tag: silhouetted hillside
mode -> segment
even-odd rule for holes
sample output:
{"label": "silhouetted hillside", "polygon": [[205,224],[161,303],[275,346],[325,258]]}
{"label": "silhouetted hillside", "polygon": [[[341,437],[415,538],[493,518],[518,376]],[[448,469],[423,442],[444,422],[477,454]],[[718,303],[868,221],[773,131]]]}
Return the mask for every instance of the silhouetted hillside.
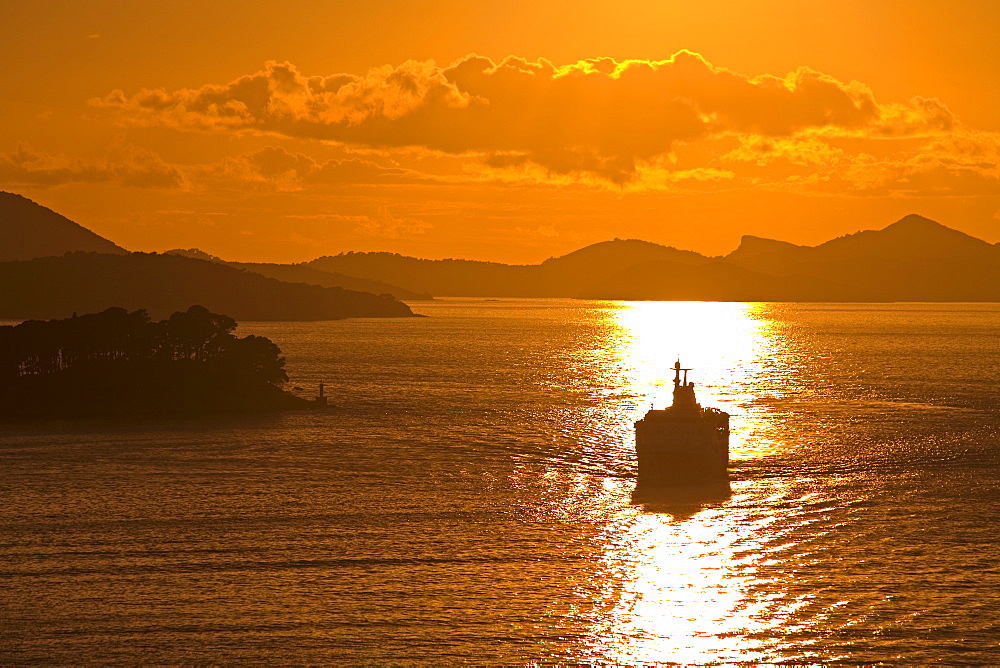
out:
{"label": "silhouetted hillside", "polygon": [[378,295],[387,294],[399,300],[410,301],[429,300],[433,299],[432,295],[373,280],[355,277],[337,273],[324,271],[302,264],[253,263],[229,262],[228,265],[286,282],[302,283],[327,287],[336,287],[356,291],[366,292]]}
{"label": "silhouetted hillside", "polygon": [[1000,248],[917,215],[909,215],[883,229],[864,231],[831,240],[815,247],[798,246],[754,237],[744,237],[740,247],[724,259],[745,268],[780,276],[807,276],[848,287],[851,299],[893,301],[1000,301]]}
{"label": "silhouetted hillside", "polygon": [[52,417],[262,410],[308,407],[311,403],[280,390],[287,379],[279,348],[267,338],[255,336],[234,337],[235,319],[210,312],[202,306],[193,306],[160,322],[152,322],[144,309],[130,312],[120,308],[59,320],[42,321],[32,320],[13,326],[0,327],[0,417]]}
{"label": "silhouetted hillside", "polygon": [[815,247],[815,252],[819,258],[833,260],[871,258],[882,260],[933,260],[948,258],[998,257],[993,245],[964,233],[947,227],[937,222],[915,214],[910,214],[881,230],[867,230],[833,239]]}
{"label": "silhouetted hillside", "polygon": [[226,261],[219,257],[212,255],[197,248],[183,249],[178,248],[165,251],[164,254],[177,255],[190,258],[226,264]]}
{"label": "silhouetted hillside", "polygon": [[388,294],[400,300],[410,301],[434,299],[431,295],[410,290],[378,281],[355,277],[337,273],[324,271],[308,266],[304,263],[291,264],[238,262],[228,262],[198,249],[172,249],[165,253],[217,262],[279,280],[294,283],[302,283],[327,287],[336,287],[379,295]]}
{"label": "silhouetted hillside", "polygon": [[27,260],[39,257],[56,256],[75,251],[106,253],[128,253],[124,249],[59,214],[20,195],[6,192],[0,192],[0,261]]}
{"label": "silhouetted hillside", "polygon": [[596,243],[562,256],[548,259],[539,266],[547,286],[553,295],[565,296],[578,294],[583,288],[608,281],[628,269],[653,263],[696,265],[708,262],[708,258],[698,253],[634,239],[616,239],[609,241]]}
{"label": "silhouetted hillside", "polygon": [[547,260],[539,265],[511,265],[488,262],[450,259],[442,260],[426,260],[389,253],[347,253],[319,258],[308,264],[314,268],[367,278],[378,277],[389,282],[437,295],[507,297],[571,297],[587,287],[632,266],[655,260],[695,264],[707,261],[705,257],[691,251],[684,251],[643,241],[617,239],[592,245],[564,256]]}
{"label": "silhouetted hillside", "polygon": [[146,308],[155,318],[185,308],[192,303],[199,303],[216,312],[225,312],[240,320],[323,320],[353,317],[397,317],[414,315],[409,307],[391,297],[341,289],[283,282],[221,264],[173,255],[145,254],[113,255],[89,253],[71,253],[64,256],[0,263],[0,318],[45,318],[64,317],[73,313],[99,311],[117,305],[132,310]]}
{"label": "silhouetted hillside", "polygon": [[917,215],[910,215],[882,230],[858,232],[811,247],[745,235],[739,248],[726,257],[711,259],[693,252],[637,240],[616,240],[598,243],[536,265],[516,265],[464,260],[425,260],[388,253],[348,253],[316,259],[308,266],[349,275],[382,280],[443,296],[580,297],[611,299],[690,299],[756,301],[1000,301],[1000,248]]}
{"label": "silhouetted hillside", "polygon": [[537,265],[530,266],[455,259],[427,260],[383,252],[361,253],[349,252],[333,256],[324,256],[306,264],[310,267],[323,271],[334,272],[371,280],[380,280],[405,287],[411,290],[438,295],[463,296],[508,296],[512,297],[541,296],[548,294],[547,286],[540,282],[541,276]]}
{"label": "silhouetted hillside", "polygon": [[801,246],[782,241],[763,238],[752,235],[744,235],[738,248],[724,258],[728,261],[744,267],[772,273],[776,262],[787,261],[802,257],[802,253],[808,253],[809,247]]}
{"label": "silhouetted hillside", "polygon": [[[166,313],[190,303],[203,303],[242,319],[271,320],[413,315],[398,299],[429,299],[431,295],[499,297],[588,297],[614,299],[689,299],[757,301],[1000,301],[1000,245],[993,245],[913,213],[883,229],[858,232],[811,247],[747,235],[729,256],[711,259],[694,252],[633,239],[600,242],[532,266],[457,259],[429,260],[383,252],[347,252],[295,265],[227,262],[196,249],[175,250],[164,256],[135,254],[130,261],[104,254],[88,257],[51,258],[47,263],[0,263],[0,317],[51,317],[121,305]],[[47,256],[89,244],[116,254],[125,251],[59,215],[17,195],[0,192],[0,257]]]}

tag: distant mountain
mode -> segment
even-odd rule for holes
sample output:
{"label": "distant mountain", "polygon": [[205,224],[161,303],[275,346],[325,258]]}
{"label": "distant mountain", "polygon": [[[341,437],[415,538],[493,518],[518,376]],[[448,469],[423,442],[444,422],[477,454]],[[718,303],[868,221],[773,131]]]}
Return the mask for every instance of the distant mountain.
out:
{"label": "distant mountain", "polygon": [[744,237],[739,248],[724,258],[728,262],[747,269],[779,276],[806,276],[846,287],[851,299],[885,301],[1000,301],[1000,248],[921,216],[911,214],[881,230],[868,230],[834,239],[814,247],[801,246],[753,237]]}
{"label": "distant mountain", "polygon": [[326,287],[335,287],[381,295],[387,294],[404,301],[433,300],[432,295],[369,279],[355,277],[333,272],[322,271],[304,264],[249,263],[229,262],[228,265],[286,282],[301,283]]}
{"label": "distant mountain", "polygon": [[217,262],[286,282],[301,283],[326,287],[335,287],[376,294],[388,294],[400,300],[410,301],[434,299],[431,295],[410,290],[378,281],[355,277],[333,272],[318,270],[303,263],[299,264],[228,262],[195,248],[170,250],[165,253]]}
{"label": "distant mountain", "polygon": [[773,273],[784,273],[808,264],[821,263],[872,260],[880,262],[891,261],[934,261],[946,258],[968,257],[979,258],[993,257],[997,250],[993,245],[918,215],[911,214],[881,230],[867,230],[833,239],[815,247],[799,246],[785,242],[744,235],[739,247],[725,258],[737,265]]}
{"label": "distant mountain", "polygon": [[409,306],[391,297],[342,289],[284,282],[217,263],[174,255],[137,253],[118,255],[76,252],[62,256],[0,263],[0,319],[43,319],[65,317],[75,313],[97,312],[116,305],[130,310],[145,309],[156,319],[186,309],[192,304],[200,304],[212,311],[225,313],[239,320],[328,320],[352,317],[397,317],[414,316]]}
{"label": "distant mountain", "polygon": [[199,303],[244,320],[313,320],[352,317],[412,316],[410,309],[393,297],[394,293],[414,299],[430,297],[370,280],[328,274],[305,267],[245,264],[229,267],[218,258],[196,249],[178,250],[172,255],[131,253],[68,219],[17,194],[0,192],[0,318],[41,318],[64,317],[73,312],[99,311],[112,306],[147,310],[156,317]]}
{"label": "distant mountain", "polygon": [[652,261],[674,262],[690,265],[707,262],[708,258],[692,251],[685,251],[644,241],[616,239],[591,245],[561,257],[549,259],[538,265],[512,265],[490,262],[452,259],[426,260],[389,253],[344,253],[334,256],[324,256],[307,264],[313,268],[371,279],[377,278],[412,289],[438,295],[500,297],[572,297],[591,285],[608,278],[632,266]]}
{"label": "distant mountain", "polygon": [[322,271],[339,273],[371,280],[381,280],[417,291],[437,295],[464,296],[506,296],[515,297],[544,295],[546,289],[539,281],[538,267],[456,259],[426,260],[384,252],[350,252],[332,256],[324,256],[305,265]]}
{"label": "distant mountain", "polygon": [[943,258],[974,257],[996,257],[994,245],[943,225],[937,222],[915,214],[910,214],[881,230],[867,230],[830,240],[816,247],[816,254],[825,259],[934,260]]}
{"label": "distant mountain", "polygon": [[443,296],[522,297],[577,297],[610,299],[716,300],[755,301],[1000,301],[1000,248],[918,215],[909,215],[881,230],[861,231],[812,247],[745,235],[739,248],[723,258],[710,258],[691,252],[638,240],[616,240],[598,243],[536,265],[517,265],[465,260],[425,260],[388,253],[347,253],[319,258],[307,265],[321,270],[386,281]]}
{"label": "distant mountain", "polygon": [[413,315],[399,300],[429,299],[431,295],[477,297],[577,297],[607,299],[779,301],[1000,301],[1000,247],[913,213],[881,230],[866,230],[834,239],[813,247],[747,235],[730,255],[717,258],[631,238],[600,242],[532,266],[457,259],[429,260],[383,252],[347,252],[298,264],[227,262],[197,249],[175,249],[167,255],[133,254],[131,261],[113,257],[126,251],[63,217],[20,196],[0,192],[0,260],[38,258],[82,250],[101,251],[101,255],[74,254],[63,261],[0,263],[0,317],[62,317],[71,312],[99,311],[112,305],[148,309],[155,315],[180,310],[195,302],[244,320],[318,319],[371,315]]}
{"label": "distant mountain", "polygon": [[653,263],[687,266],[704,264],[710,260],[698,253],[634,239],[615,239],[610,241],[596,243],[560,257],[551,258],[541,263],[539,268],[549,292],[554,296],[576,296],[587,287],[610,279],[629,269]]}
{"label": "distant mountain", "polygon": [[0,191],[0,262],[15,260],[27,260],[39,257],[56,256],[69,252],[78,251],[117,254],[125,254],[126,250],[57,213],[17,194]]}
{"label": "distant mountain", "polygon": [[178,248],[165,251],[164,254],[177,255],[190,258],[221,263],[226,263],[226,261],[216,256],[212,255],[197,248],[183,249]]}
{"label": "distant mountain", "polygon": [[786,258],[790,260],[801,257],[801,253],[807,253],[809,247],[800,246],[787,242],[758,237],[751,235],[744,235],[738,248],[724,258],[728,261],[743,267],[766,271],[773,269],[775,261],[782,261],[777,258]]}

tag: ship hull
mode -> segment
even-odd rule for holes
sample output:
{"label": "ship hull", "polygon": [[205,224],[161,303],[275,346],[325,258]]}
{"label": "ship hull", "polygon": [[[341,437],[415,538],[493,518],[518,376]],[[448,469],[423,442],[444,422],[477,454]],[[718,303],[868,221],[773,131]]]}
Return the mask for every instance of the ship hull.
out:
{"label": "ship hull", "polygon": [[725,424],[715,424],[715,420],[700,416],[696,419],[687,420],[657,419],[655,415],[647,417],[636,423],[636,448],[638,460],[638,476],[637,489],[673,488],[702,485],[712,481],[728,481],[728,416],[725,416]]}

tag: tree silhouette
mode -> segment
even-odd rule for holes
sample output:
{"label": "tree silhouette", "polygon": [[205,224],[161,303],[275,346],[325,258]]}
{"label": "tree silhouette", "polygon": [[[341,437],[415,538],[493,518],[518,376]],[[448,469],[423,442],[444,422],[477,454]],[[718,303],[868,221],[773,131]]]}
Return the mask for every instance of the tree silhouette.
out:
{"label": "tree silhouette", "polygon": [[279,348],[267,338],[255,336],[237,337],[233,333],[237,325],[236,320],[196,305],[155,323],[143,309],[130,312],[118,307],[61,320],[27,321],[16,326],[0,327],[0,415],[59,415],[253,409],[292,405],[299,401],[279,388],[288,379]]}

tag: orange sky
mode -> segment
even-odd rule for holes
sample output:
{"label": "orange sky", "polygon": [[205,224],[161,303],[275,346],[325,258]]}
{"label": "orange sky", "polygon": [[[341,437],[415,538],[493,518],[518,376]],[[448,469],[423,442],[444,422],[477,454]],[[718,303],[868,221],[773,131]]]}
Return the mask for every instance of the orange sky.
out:
{"label": "orange sky", "polygon": [[169,2],[6,0],[0,7],[0,188],[26,195],[132,250],[196,247],[233,260],[297,261],[347,250],[386,250],[421,256],[536,262],[609,237],[636,237],[714,255],[731,251],[745,232],[809,245],[859,229],[879,228],[913,211],[993,242],[1000,241],[1000,7],[994,0],[877,2],[539,2],[502,4],[465,2]]}

